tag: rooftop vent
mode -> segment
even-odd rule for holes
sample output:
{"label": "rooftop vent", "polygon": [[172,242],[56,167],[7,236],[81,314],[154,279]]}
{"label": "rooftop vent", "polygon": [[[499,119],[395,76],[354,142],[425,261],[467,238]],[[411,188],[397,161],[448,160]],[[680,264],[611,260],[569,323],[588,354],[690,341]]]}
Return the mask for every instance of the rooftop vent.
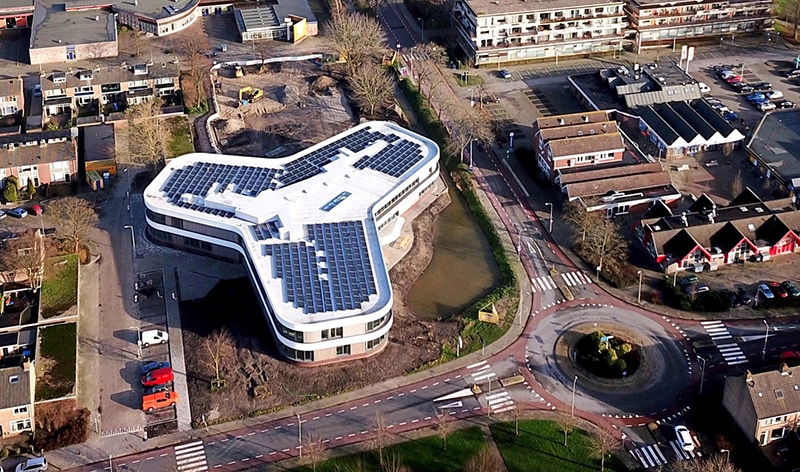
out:
{"label": "rooftop vent", "polygon": [[746,207],[742,206],[738,208],[741,210],[739,211],[744,212],[748,212],[748,209]]}
{"label": "rooftop vent", "polygon": [[141,64],[139,65],[134,65],[133,68],[133,74],[136,75],[145,75],[148,73],[148,69],[146,64]]}
{"label": "rooftop vent", "polygon": [[775,389],[775,397],[779,399],[784,397],[784,395],[782,389]]}
{"label": "rooftop vent", "polygon": [[755,207],[754,210],[755,211],[758,213],[763,213],[764,211],[764,209],[760,207]]}
{"label": "rooftop vent", "polygon": [[565,120],[562,118],[558,118],[558,121],[559,125],[563,125],[565,124]]}
{"label": "rooftop vent", "polygon": [[581,118],[584,123],[588,123],[589,121],[589,117],[586,115],[582,115]]}
{"label": "rooftop vent", "polygon": [[748,226],[747,226],[749,231],[754,232],[755,230],[756,229],[754,224],[748,224]]}
{"label": "rooftop vent", "polygon": [[578,130],[577,133],[578,136],[583,136],[584,133],[583,130]]}

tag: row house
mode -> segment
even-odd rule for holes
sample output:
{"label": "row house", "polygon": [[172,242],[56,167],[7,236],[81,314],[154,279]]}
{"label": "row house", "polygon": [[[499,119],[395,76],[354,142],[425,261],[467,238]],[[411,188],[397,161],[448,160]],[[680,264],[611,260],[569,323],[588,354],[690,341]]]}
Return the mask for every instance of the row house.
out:
{"label": "row house", "polygon": [[538,118],[533,124],[534,138],[534,147],[539,168],[553,180],[561,169],[592,166],[622,161],[624,146],[623,140],[616,123],[610,117],[610,112],[603,110]]}
{"label": "row house", "polygon": [[765,446],[775,441],[788,437],[790,432],[797,431],[798,420],[800,420],[800,379],[792,375],[794,369],[784,363],[777,368],[758,373],[747,372],[742,375],[726,377],[722,404],[741,431],[754,443]]}
{"label": "row house", "polygon": [[771,0],[745,0],[741,1],[695,0],[670,1],[662,0],[629,0],[626,4],[627,20],[632,27],[638,31],[636,39],[636,51],[640,52],[642,48],[669,44],[677,41],[707,37],[724,41],[735,41],[735,34],[764,30],[771,30],[774,22]]}
{"label": "row house", "polygon": [[762,202],[749,188],[727,205],[719,208],[705,193],[686,210],[677,215],[670,214],[658,217],[644,219],[635,227],[635,234],[652,257],[666,272],[715,270],[724,265],[747,261],[764,261],[779,255],[800,252],[800,212],[795,209],[791,199],[785,199]]}
{"label": "row house", "polygon": [[503,63],[549,58],[565,57],[618,50],[622,48],[624,31],[627,25],[622,1],[610,0],[555,0],[544,3],[540,2],[485,0],[460,0],[453,6],[453,16],[457,31],[457,42],[476,66],[499,66]]}
{"label": "row house", "polygon": [[180,87],[178,66],[161,62],[160,66],[152,66],[145,64],[131,66],[125,65],[118,67],[103,67],[87,70],[56,72],[42,76],[40,81],[43,103],[43,113],[45,117],[62,114],[77,114],[79,109],[87,107],[105,114],[122,110],[127,106],[137,104],[156,96],[165,97],[174,94]]}
{"label": "row house", "polygon": [[0,434],[4,437],[11,436],[33,431],[34,405],[34,387],[35,375],[32,362],[25,358],[15,358],[3,362],[4,366],[0,367]]}
{"label": "row house", "polygon": [[21,78],[5,78],[0,80],[0,116],[5,117],[19,113],[21,114],[24,109],[24,99],[23,82]]}
{"label": "row house", "polygon": [[0,180],[4,182],[6,177],[12,175],[16,176],[21,187],[25,186],[31,180],[35,186],[52,183],[68,183],[74,180],[78,169],[77,149],[78,131],[76,127],[72,129],[12,135],[0,136]]}

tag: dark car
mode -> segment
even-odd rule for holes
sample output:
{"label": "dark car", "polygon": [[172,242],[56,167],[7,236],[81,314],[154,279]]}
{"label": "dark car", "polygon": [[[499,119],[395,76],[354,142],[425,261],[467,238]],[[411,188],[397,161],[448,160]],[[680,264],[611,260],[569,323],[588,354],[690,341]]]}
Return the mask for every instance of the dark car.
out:
{"label": "dark car", "polygon": [[788,292],[780,283],[772,281],[767,283],[771,291],[779,298],[788,298]]}
{"label": "dark car", "polygon": [[169,368],[171,364],[167,361],[152,361],[146,363],[142,365],[141,370],[141,374],[146,374],[156,369]]}
{"label": "dark car", "polygon": [[777,108],[784,109],[789,108],[793,108],[797,105],[793,102],[788,100],[782,100],[784,101],[776,102],[775,104]]}
{"label": "dark car", "polygon": [[768,82],[759,82],[761,83],[752,84],[752,85],[756,91],[768,91],[772,89],[772,84]]}
{"label": "dark car", "polygon": [[748,305],[752,303],[752,298],[743,288],[739,288],[737,289],[736,290],[736,294],[739,298],[743,304]]}
{"label": "dark car", "polygon": [[723,117],[728,121],[738,121],[739,119],[739,115],[734,112],[727,112],[723,114]]}
{"label": "dark car", "polygon": [[161,392],[168,392],[170,387],[166,384],[158,384],[145,390],[145,395],[150,395],[155,394]]}
{"label": "dark car", "polygon": [[728,298],[731,307],[739,307],[743,304],[739,298],[735,292],[726,289],[721,292],[724,296]]}
{"label": "dark car", "polygon": [[755,88],[749,85],[745,85],[741,87],[736,90],[741,94],[749,94],[754,92]]}
{"label": "dark car", "polygon": [[787,280],[782,282],[781,285],[788,293],[791,297],[795,298],[800,297],[800,291],[793,282]]}

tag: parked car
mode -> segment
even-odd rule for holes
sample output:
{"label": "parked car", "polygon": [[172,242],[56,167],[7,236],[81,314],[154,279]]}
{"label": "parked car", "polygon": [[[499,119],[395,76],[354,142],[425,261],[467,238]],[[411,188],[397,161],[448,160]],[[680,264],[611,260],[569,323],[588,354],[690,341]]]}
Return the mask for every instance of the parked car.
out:
{"label": "parked car", "polygon": [[171,390],[167,384],[158,384],[145,390],[145,395],[150,395],[155,394],[161,392],[167,392]]}
{"label": "parked car", "polygon": [[141,332],[139,341],[143,347],[147,347],[154,344],[162,344],[167,342],[169,338],[168,333],[160,330],[155,329]]}
{"label": "parked car", "polygon": [[4,211],[0,210],[0,220],[1,220],[7,217],[7,213]]}
{"label": "parked car", "polygon": [[43,213],[43,209],[40,205],[36,204],[35,204],[30,207],[29,212],[30,213],[34,215],[40,215]]}
{"label": "parked car", "polygon": [[717,112],[722,115],[723,115],[727,113],[731,113],[733,111],[728,108],[729,107],[724,106],[719,108],[718,107]]}
{"label": "parked car", "polygon": [[170,362],[166,361],[151,361],[146,363],[142,365],[141,370],[141,374],[145,374],[151,371],[162,368],[171,367]]}
{"label": "parked car", "polygon": [[759,110],[764,112],[769,111],[775,110],[777,108],[776,105],[770,102],[763,102],[765,103],[760,103],[758,106]]}
{"label": "parked car", "polygon": [[678,443],[681,448],[686,451],[693,451],[695,447],[694,442],[689,431],[684,425],[679,425],[674,427]]}
{"label": "parked car", "polygon": [[734,308],[742,305],[742,304],[735,292],[727,289],[723,289],[720,293],[724,296],[729,300],[730,306]]}
{"label": "parked car", "polygon": [[711,92],[711,88],[706,84],[702,82],[699,82],[698,85],[699,89],[702,94],[707,94]]}
{"label": "parked car", "polygon": [[17,218],[25,218],[28,214],[26,210],[23,208],[19,207],[11,210],[8,210],[7,213],[8,214]]}
{"label": "parked car", "polygon": [[766,97],[763,93],[757,92],[749,95],[745,98],[749,101],[764,100]]}
{"label": "parked car", "polygon": [[758,292],[762,293],[766,299],[772,299],[774,298],[774,294],[766,284],[760,284],[758,287]]}
{"label": "parked car", "polygon": [[722,108],[727,108],[720,102],[716,102],[712,104],[711,103],[711,107],[716,110],[718,110]]}
{"label": "parked car", "polygon": [[726,80],[737,75],[733,70],[729,69],[724,69],[720,71],[719,76],[722,80]]}
{"label": "parked car", "polygon": [[768,285],[773,294],[780,298],[788,298],[788,293],[784,287],[780,283],[773,281],[769,282],[768,281]]}
{"label": "parked car", "polygon": [[782,109],[793,108],[797,105],[793,102],[788,100],[783,100],[781,101],[775,103],[775,104],[777,108]]}
{"label": "parked car", "polygon": [[166,368],[157,369],[150,372],[142,376],[141,380],[143,387],[152,387],[156,385],[163,384],[170,384],[174,379],[174,375],[172,369],[168,367],[164,367]]}
{"label": "parked car", "polygon": [[175,392],[161,392],[143,396],[142,403],[142,410],[145,411],[151,412],[158,409],[169,407],[175,405],[178,401],[179,395]]}
{"label": "parked car", "polygon": [[678,280],[679,285],[684,286],[698,283],[699,280],[696,275],[689,275],[683,277]]}
{"label": "parked car", "polygon": [[721,101],[719,99],[713,98],[707,98],[706,101],[709,105],[720,104],[721,104]]}
{"label": "parked car", "polygon": [[499,71],[499,76],[504,79],[511,79],[512,77],[511,72],[505,69],[503,69]]}
{"label": "parked car", "polygon": [[694,292],[697,293],[709,292],[710,290],[709,286],[704,283],[700,283],[696,285]]}
{"label": "parked car", "polygon": [[743,94],[749,94],[754,92],[755,88],[747,84],[737,89],[738,93]]}
{"label": "parked car", "polygon": [[739,115],[734,112],[728,112],[723,114],[723,117],[728,121],[738,121],[739,119]]}
{"label": "parked car", "polygon": [[739,82],[743,82],[743,78],[742,77],[738,75],[734,75],[724,80],[729,84],[731,84]]}
{"label": "parked car", "polygon": [[768,91],[772,89],[772,84],[768,82],[759,82],[761,83],[752,84],[754,88],[758,91]]}
{"label": "parked car", "polygon": [[800,297],[800,291],[793,282],[787,280],[782,282],[781,285],[791,297],[795,298]]}
{"label": "parked car", "polygon": [[28,459],[17,465],[15,472],[37,472],[46,471],[48,468],[48,464],[46,458],[42,456],[43,457],[36,457]]}
{"label": "parked car", "polygon": [[781,360],[786,361],[791,360],[795,360],[800,359],[800,352],[796,351],[788,350],[787,351],[783,351],[780,355]]}
{"label": "parked car", "polygon": [[747,291],[742,288],[738,288],[737,290],[736,288],[736,294],[739,298],[743,304],[748,305],[752,303],[752,298],[747,292]]}
{"label": "parked car", "polygon": [[768,92],[764,95],[770,100],[776,100],[783,99],[784,95],[781,91],[777,90],[772,90],[774,91]]}
{"label": "parked car", "polygon": [[496,96],[492,95],[486,95],[481,98],[482,103],[486,104],[491,103],[496,103],[500,101]]}
{"label": "parked car", "polygon": [[790,78],[795,78],[800,77],[800,70],[796,69],[795,70],[791,70],[786,73],[786,77],[792,79]]}

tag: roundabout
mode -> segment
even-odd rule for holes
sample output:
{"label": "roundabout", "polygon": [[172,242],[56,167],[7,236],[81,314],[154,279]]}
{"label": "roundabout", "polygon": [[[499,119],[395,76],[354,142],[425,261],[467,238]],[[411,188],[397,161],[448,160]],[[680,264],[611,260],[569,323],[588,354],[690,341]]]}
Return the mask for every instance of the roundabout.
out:
{"label": "roundabout", "polygon": [[[666,326],[651,318],[629,309],[605,305],[577,305],[563,308],[539,320],[527,341],[526,352],[532,375],[544,388],[570,408],[607,416],[656,416],[679,403],[691,379],[691,366],[687,352]],[[593,351],[595,363],[591,362],[588,350]]]}

